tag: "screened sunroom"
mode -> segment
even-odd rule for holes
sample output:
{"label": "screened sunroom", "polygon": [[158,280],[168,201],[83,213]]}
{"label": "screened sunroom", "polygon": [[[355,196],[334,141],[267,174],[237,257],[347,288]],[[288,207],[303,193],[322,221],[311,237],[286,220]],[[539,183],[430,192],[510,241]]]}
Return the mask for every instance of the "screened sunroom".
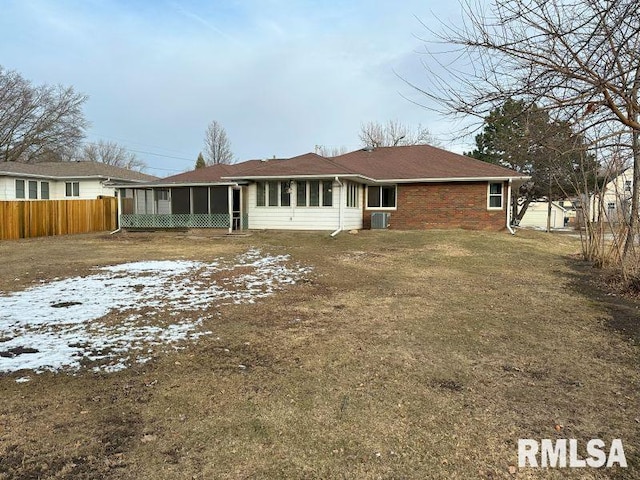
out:
{"label": "screened sunroom", "polygon": [[247,228],[248,218],[243,207],[245,187],[237,184],[221,184],[219,185],[188,185],[172,186],[120,187],[118,192],[120,228],[133,229],[214,228],[233,230],[242,230]]}

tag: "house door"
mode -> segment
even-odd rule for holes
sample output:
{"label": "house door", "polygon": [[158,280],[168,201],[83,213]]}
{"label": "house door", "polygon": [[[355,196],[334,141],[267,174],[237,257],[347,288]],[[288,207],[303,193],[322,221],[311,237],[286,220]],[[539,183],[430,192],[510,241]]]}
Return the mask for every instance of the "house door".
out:
{"label": "house door", "polygon": [[232,189],[232,229],[235,231],[242,230],[242,219],[241,196],[241,189]]}

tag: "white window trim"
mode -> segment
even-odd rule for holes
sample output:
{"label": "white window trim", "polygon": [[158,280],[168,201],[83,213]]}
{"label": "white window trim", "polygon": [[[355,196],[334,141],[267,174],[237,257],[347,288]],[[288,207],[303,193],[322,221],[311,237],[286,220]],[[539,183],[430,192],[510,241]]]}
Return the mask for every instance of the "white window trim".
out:
{"label": "white window trim", "polygon": [[[488,182],[487,187],[487,210],[493,211],[497,211],[504,210],[504,192],[505,190],[503,182]],[[501,185],[501,191],[500,195],[501,201],[501,207],[490,207],[490,198],[499,196],[496,194],[491,194],[491,185],[496,184]]]}
{"label": "white window trim", "polygon": [[[79,198],[80,196],[80,182],[78,181],[67,181],[69,182],[65,182],[65,198]],[[67,184],[71,184],[71,195],[67,195],[66,192],[66,186]],[[78,184],[78,193],[76,196],[74,193],[74,184]]]}
{"label": "white window trim", "polygon": [[[396,211],[398,203],[398,190],[397,185],[366,185],[364,198],[364,204],[365,210],[370,211]],[[368,207],[368,189],[370,186],[389,187],[395,187],[395,207]]]}

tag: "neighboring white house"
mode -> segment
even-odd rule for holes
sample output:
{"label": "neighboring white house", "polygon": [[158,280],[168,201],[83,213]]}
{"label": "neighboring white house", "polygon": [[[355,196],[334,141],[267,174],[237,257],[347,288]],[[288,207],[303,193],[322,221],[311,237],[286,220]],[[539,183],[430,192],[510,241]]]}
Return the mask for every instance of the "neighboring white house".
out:
{"label": "neighboring white house", "polygon": [[113,184],[136,184],[155,180],[157,177],[130,170],[101,163],[83,161],[73,162],[48,162],[31,164],[12,162],[0,162],[0,200],[30,200],[93,199],[103,196],[116,196],[116,191]]}
{"label": "neighboring white house", "polygon": [[[547,229],[548,205],[548,201],[538,201],[536,202],[531,202],[519,224],[520,227],[524,227],[540,229]],[[550,228],[555,229],[565,227],[571,214],[568,209],[555,202],[551,202],[551,213]]]}
{"label": "neighboring white house", "polygon": [[628,218],[630,212],[633,183],[633,168],[628,168],[605,185],[601,195],[592,195],[590,199],[590,217],[592,221],[605,221],[611,223],[619,223]]}

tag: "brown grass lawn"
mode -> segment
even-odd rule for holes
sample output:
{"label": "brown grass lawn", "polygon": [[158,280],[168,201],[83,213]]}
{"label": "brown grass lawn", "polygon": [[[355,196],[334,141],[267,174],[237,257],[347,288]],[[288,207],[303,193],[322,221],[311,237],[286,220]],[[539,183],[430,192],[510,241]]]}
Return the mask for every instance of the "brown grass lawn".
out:
{"label": "brown grass lawn", "polygon": [[[404,232],[390,231],[340,235],[337,239],[313,233],[258,233],[242,238],[214,238],[202,233],[185,234],[149,233],[60,237],[0,243],[0,292],[18,291],[41,281],[87,274],[92,266],[144,259],[210,259],[238,254],[253,245],[273,254],[289,253],[295,261],[315,267],[310,279],[253,305],[227,306],[203,327],[214,332],[186,348],[156,355],[150,362],[116,373],[39,374],[26,384],[14,381],[25,373],[0,374],[0,478],[156,479],[293,478],[460,478],[640,478],[640,412],[637,303],[601,293],[591,281],[595,272],[575,259],[580,246],[570,237],[522,231],[516,235],[456,231]],[[577,438],[582,448],[590,438],[622,438],[629,469],[516,469],[518,438]]]}

